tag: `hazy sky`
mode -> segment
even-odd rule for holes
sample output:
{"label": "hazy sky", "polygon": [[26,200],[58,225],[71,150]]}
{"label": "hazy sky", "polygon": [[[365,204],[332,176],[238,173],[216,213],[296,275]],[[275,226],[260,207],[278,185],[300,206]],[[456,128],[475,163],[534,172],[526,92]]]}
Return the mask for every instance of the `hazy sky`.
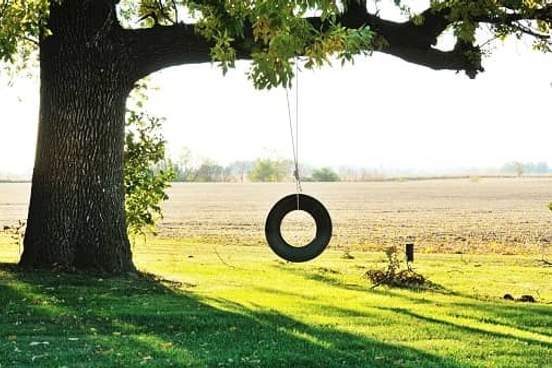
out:
{"label": "hazy sky", "polygon": [[[454,167],[479,167],[498,166],[511,160],[552,162],[552,121],[550,114],[552,103],[552,56],[533,52],[526,41],[512,41],[496,51],[493,57],[485,61],[486,71],[475,80],[468,79],[465,75],[447,71],[439,72],[406,63],[398,59],[380,54],[365,58],[359,58],[354,66],[326,68],[300,74],[300,155],[302,160],[315,165],[353,165],[391,169],[406,168],[430,170]],[[197,155],[225,163],[240,159],[249,159],[274,153],[284,158],[292,158],[285,94],[282,89],[261,92],[255,91],[245,75],[248,67],[245,61],[225,77],[212,64],[192,65],[169,69],[155,75],[152,83],[160,88],[152,94],[148,109],[168,119],[164,129],[172,154],[177,155],[181,146],[187,146]],[[22,79],[13,87],[0,84],[0,171],[27,172],[32,168],[35,147],[38,105],[38,81]]]}

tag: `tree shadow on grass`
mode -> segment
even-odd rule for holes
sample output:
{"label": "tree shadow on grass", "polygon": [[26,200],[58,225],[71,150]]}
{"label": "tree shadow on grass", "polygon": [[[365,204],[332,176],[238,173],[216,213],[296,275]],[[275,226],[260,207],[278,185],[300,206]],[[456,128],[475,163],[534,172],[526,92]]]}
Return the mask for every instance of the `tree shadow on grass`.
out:
{"label": "tree shadow on grass", "polygon": [[486,315],[488,321],[496,324],[500,324],[533,333],[536,333],[547,336],[552,337],[552,306],[540,304],[529,304],[512,302],[488,303],[465,302],[455,303],[455,306],[460,310],[477,310]]}
{"label": "tree shadow on grass", "polygon": [[[454,310],[457,316],[475,322],[507,327],[517,330],[552,337],[552,306],[543,304],[533,304],[486,300],[482,300],[472,295],[457,292],[438,285],[434,288],[426,289],[412,289],[390,288],[384,287],[373,289],[366,279],[366,285],[345,282],[337,275],[323,273],[316,271],[297,269],[289,267],[277,266],[284,271],[292,273],[307,280],[320,282],[345,291],[373,293],[382,296],[402,299],[409,304],[427,305],[436,304],[434,298],[440,295],[447,295],[455,298],[446,303],[448,308]],[[486,334],[532,344],[537,344],[552,347],[552,345],[538,340],[528,339],[507,334],[494,334],[486,330],[467,327],[451,323],[434,318],[426,318],[425,321],[473,333]],[[405,309],[379,308],[383,310],[393,311],[406,315],[411,312]],[[410,318],[424,319],[423,315],[411,314]],[[358,311],[349,311],[343,310],[339,313],[358,314]]]}
{"label": "tree shadow on grass", "polygon": [[43,272],[21,273],[11,266],[0,265],[0,340],[0,356],[4,365],[12,367],[34,365],[43,367],[76,366],[141,366],[154,367],[177,366],[208,367],[470,367],[452,359],[342,331],[332,326],[311,325],[274,311],[265,309],[255,310],[224,300],[209,301],[198,297],[191,292],[172,289],[154,280],[141,277],[112,278],[106,279],[82,275],[57,275]]}
{"label": "tree shadow on grass", "polygon": [[[459,317],[478,321],[482,320],[486,323],[505,326],[528,332],[542,335],[552,337],[552,306],[544,304],[532,303],[507,302],[500,300],[481,300],[473,296],[468,294],[449,291],[449,295],[462,299],[459,301],[450,301],[450,307],[456,310]],[[428,304],[432,301],[426,297],[418,297],[412,293],[408,295],[394,290],[387,289],[375,291],[382,294],[390,295],[394,297],[402,298],[417,304]]]}
{"label": "tree shadow on grass", "polygon": [[490,330],[474,327],[463,324],[424,315],[409,310],[405,308],[394,308],[378,307],[378,309],[392,312],[400,314],[410,319],[416,319],[431,323],[440,325],[458,330],[464,331],[473,335],[478,334],[485,335],[497,338],[503,338],[521,341],[529,345],[538,345],[549,349],[552,348],[552,343],[537,340],[533,338],[529,338],[518,336],[503,332],[490,331]]}

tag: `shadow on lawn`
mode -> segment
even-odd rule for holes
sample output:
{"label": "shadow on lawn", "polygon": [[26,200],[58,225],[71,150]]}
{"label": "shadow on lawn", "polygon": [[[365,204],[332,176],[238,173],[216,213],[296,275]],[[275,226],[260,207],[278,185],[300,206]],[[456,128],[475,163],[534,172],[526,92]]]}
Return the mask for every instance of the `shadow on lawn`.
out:
{"label": "shadow on lawn", "polygon": [[[509,327],[514,329],[544,336],[552,337],[552,306],[541,304],[534,304],[485,300],[481,300],[471,295],[454,291],[437,284],[435,288],[425,289],[392,289],[384,287],[373,289],[367,280],[365,285],[344,282],[338,275],[324,273],[319,270],[309,271],[282,266],[275,266],[283,271],[292,273],[307,280],[319,282],[347,291],[372,293],[384,296],[402,299],[410,304],[422,304],[431,305],[436,303],[433,297],[441,295],[448,295],[456,298],[446,303],[449,308],[454,310],[458,317],[470,320],[474,322],[481,322],[493,325]],[[387,308],[375,307],[378,309],[393,312],[404,317],[403,322],[407,324],[409,320],[415,319],[422,320],[431,324],[444,326],[450,330],[465,331],[471,334],[478,334],[509,339],[529,344],[533,344],[552,348],[552,344],[546,342],[503,333],[496,333],[482,329],[474,328],[414,313],[404,308]],[[342,309],[338,313],[369,318],[371,316],[357,311]],[[333,306],[331,309],[336,310]]]}
{"label": "shadow on lawn", "polygon": [[[491,337],[512,339],[524,342],[529,345],[539,345],[548,348],[552,348],[552,343],[536,340],[535,339],[516,336],[506,333],[500,332],[496,332],[474,327],[467,326],[462,324],[431,317],[416,313],[404,308],[383,308],[381,307],[377,309],[393,312],[404,316],[410,319],[417,319],[434,324],[440,325],[457,330],[465,331],[470,334],[483,334]],[[518,326],[508,326],[518,329]],[[522,330],[526,331],[528,330],[524,329]]]}
{"label": "shadow on lawn", "polygon": [[248,309],[241,305],[222,300],[202,301],[192,293],[169,288],[156,281],[144,277],[103,279],[80,275],[58,275],[40,272],[20,273],[12,266],[0,265],[0,321],[0,339],[9,342],[0,344],[0,356],[6,366],[25,366],[34,363],[43,367],[68,365],[99,366],[147,366],[250,367],[467,367],[449,359],[418,350],[382,342],[374,339],[344,332],[332,327],[309,325],[274,311]]}
{"label": "shadow on lawn", "polygon": [[[479,321],[483,320],[486,323],[505,326],[527,332],[552,337],[552,306],[544,304],[522,303],[512,302],[499,300],[495,301],[485,300],[480,300],[468,294],[455,292],[448,292],[448,294],[462,299],[458,300],[450,302],[450,307],[457,311],[458,317],[469,319],[475,321]],[[398,291],[388,289],[384,291],[378,290],[378,293],[385,294],[395,297],[402,298],[417,304],[428,304],[433,303],[429,297],[431,293],[427,294],[423,297],[417,297],[415,293],[410,293],[407,295]],[[505,335],[502,337],[507,337],[524,341],[524,338],[518,338],[514,336]],[[396,311],[405,314],[403,309]],[[411,317],[417,318],[422,316],[411,315]],[[437,321],[433,320],[434,323],[440,323],[443,321]],[[552,344],[546,344],[546,345],[552,348]],[[528,343],[535,342],[529,339]],[[539,344],[545,344],[542,342],[536,342]],[[460,328],[463,326],[455,326]]]}

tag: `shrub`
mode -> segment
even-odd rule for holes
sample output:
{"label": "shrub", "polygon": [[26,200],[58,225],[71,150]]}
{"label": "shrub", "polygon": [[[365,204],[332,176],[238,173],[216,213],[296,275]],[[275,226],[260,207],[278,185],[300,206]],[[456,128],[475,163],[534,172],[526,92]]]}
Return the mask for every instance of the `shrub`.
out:
{"label": "shrub", "polygon": [[250,181],[257,182],[279,182],[283,180],[289,170],[289,165],[286,161],[282,161],[267,159],[258,159],[255,163],[255,165],[251,171],[248,176]]}
{"label": "shrub", "polygon": [[322,182],[335,182],[340,181],[340,178],[337,173],[336,173],[331,169],[326,167],[324,168],[319,169],[315,170],[312,174],[312,177],[313,181]]}
{"label": "shrub", "polygon": [[163,119],[151,116],[146,113],[136,111],[143,106],[142,101],[146,99],[144,92],[145,86],[138,87],[139,99],[134,109],[130,109],[127,114],[124,154],[124,172],[125,204],[127,231],[132,235],[144,235],[148,232],[154,232],[156,222],[162,218],[161,202],[168,199],[166,191],[174,177],[174,172],[171,165],[164,169],[162,165],[165,161],[165,141],[160,131]]}
{"label": "shrub", "polygon": [[380,285],[385,285],[393,287],[408,288],[421,288],[425,286],[430,286],[433,284],[422,275],[415,272],[410,267],[405,270],[400,270],[401,267],[397,248],[393,246],[386,249],[386,254],[388,262],[387,269],[385,270],[381,270],[375,269],[369,270],[365,273],[365,277],[367,278],[373,283],[373,287],[376,287]]}

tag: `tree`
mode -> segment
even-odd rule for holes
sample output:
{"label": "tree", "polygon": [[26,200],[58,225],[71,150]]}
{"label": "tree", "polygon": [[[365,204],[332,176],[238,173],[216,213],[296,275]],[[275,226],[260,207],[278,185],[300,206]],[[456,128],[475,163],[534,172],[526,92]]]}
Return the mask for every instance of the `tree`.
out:
{"label": "tree", "polygon": [[168,163],[172,166],[175,173],[175,180],[177,181],[184,182],[193,181],[196,169],[195,166],[195,161],[191,151],[188,147],[182,147],[179,155],[176,161]]}
{"label": "tree", "polygon": [[[312,68],[329,63],[329,55],[335,55],[340,61],[351,61],[354,55],[379,51],[434,69],[461,70],[473,79],[482,70],[481,57],[490,44],[477,39],[476,30],[490,28],[496,38],[502,39],[509,35],[527,35],[535,39],[535,48],[550,52],[550,29],[552,22],[552,7],[547,0],[493,0],[431,0],[431,8],[415,14],[400,0],[394,2],[408,18],[400,22],[381,18],[378,12],[369,12],[367,5],[377,6],[378,1],[352,0],[341,3],[325,0],[266,1],[128,0],[0,0],[0,59],[16,69],[23,67],[37,49],[40,53],[40,101],[39,128],[31,197],[21,265],[32,267],[63,267],[120,273],[134,269],[126,230],[123,176],[123,160],[125,101],[136,82],[155,71],[175,65],[216,61],[224,71],[233,66],[236,59],[252,59],[250,78],[257,89],[291,84],[296,56],[302,55],[305,68]],[[451,29],[457,45],[448,51],[436,48],[437,37]],[[185,24],[180,20],[193,17],[195,23]]]}
{"label": "tree", "polygon": [[516,176],[520,177],[526,172],[525,168],[525,164],[519,161],[513,161],[504,165],[501,169],[501,171],[508,173],[514,173],[517,175]]}
{"label": "tree", "polygon": [[267,159],[258,159],[255,164],[255,165],[249,174],[249,179],[254,182],[278,182],[282,181],[290,170],[290,163],[286,161],[282,161]]}
{"label": "tree", "polygon": [[312,177],[313,181],[322,182],[335,182],[340,181],[340,179],[337,173],[336,173],[331,169],[326,167],[324,168],[318,169],[314,171],[313,170]]}
{"label": "tree", "polygon": [[229,164],[227,168],[229,172],[229,176],[233,177],[235,181],[243,183],[246,177],[251,171],[255,166],[256,161],[236,161]]}
{"label": "tree", "polygon": [[199,167],[196,171],[194,176],[193,181],[198,182],[219,182],[223,181],[224,175],[224,168],[220,165],[210,160],[205,160]]}

